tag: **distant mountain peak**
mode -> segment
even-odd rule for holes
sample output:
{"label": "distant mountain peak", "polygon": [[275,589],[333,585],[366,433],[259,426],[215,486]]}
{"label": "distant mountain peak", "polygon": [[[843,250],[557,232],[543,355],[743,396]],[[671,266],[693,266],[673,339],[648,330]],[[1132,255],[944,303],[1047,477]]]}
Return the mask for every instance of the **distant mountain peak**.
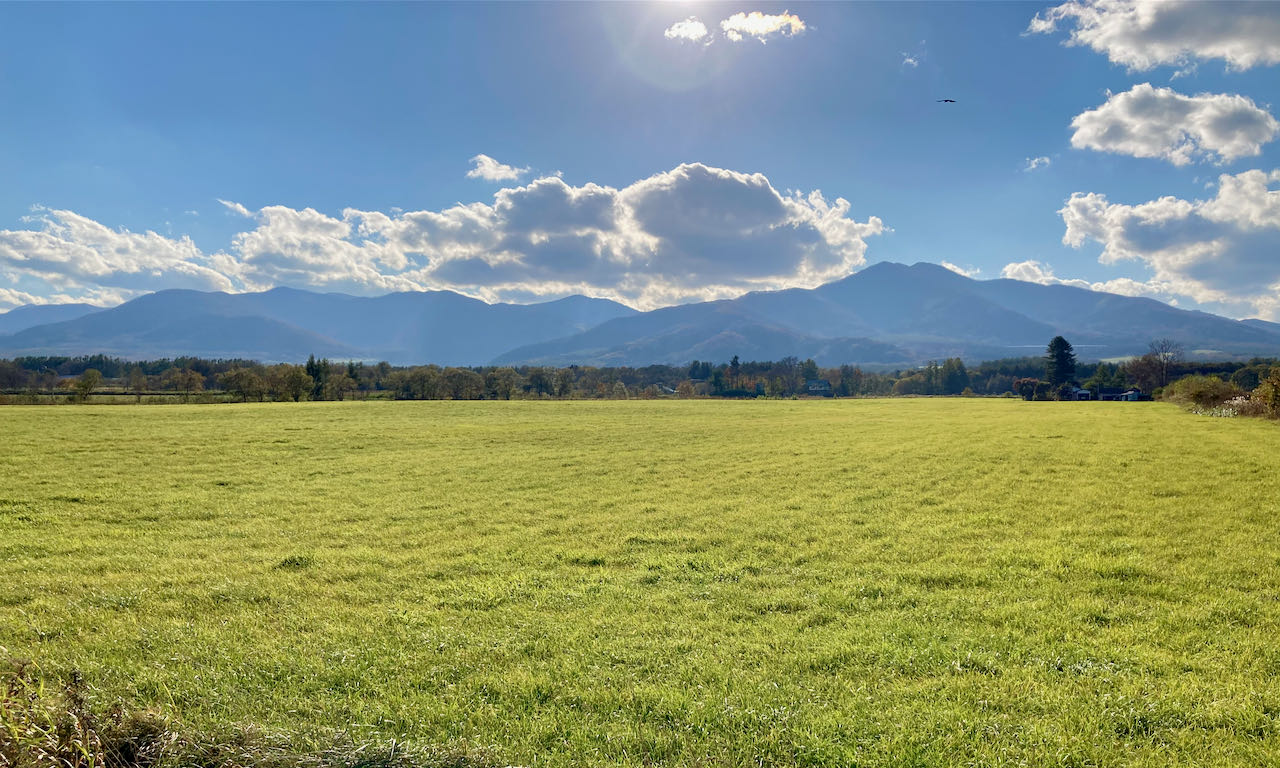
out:
{"label": "distant mountain peak", "polygon": [[1280,324],[1257,320],[1236,321],[1197,311],[1185,311],[1151,299],[1006,279],[975,280],[928,261],[909,265],[885,261],[818,288],[752,292],[736,298],[681,305],[641,312],[611,300],[575,295],[535,304],[491,304],[450,291],[411,291],[366,298],[281,287],[260,293],[233,294],[174,289],[144,295],[117,307],[70,319],[38,306],[0,314],[0,335],[7,320],[19,328],[0,338],[0,357],[29,354],[83,355],[101,352],[137,360],[184,354],[208,357],[257,357],[265,362],[305,360],[309,354],[407,364],[480,365],[499,360],[506,364],[648,365],[654,363],[687,363],[690,359],[812,357],[820,364],[910,365],[957,356],[973,361],[1022,355],[1060,334],[1096,358],[1142,354],[1152,339],[1166,337],[1220,358],[1280,355]]}

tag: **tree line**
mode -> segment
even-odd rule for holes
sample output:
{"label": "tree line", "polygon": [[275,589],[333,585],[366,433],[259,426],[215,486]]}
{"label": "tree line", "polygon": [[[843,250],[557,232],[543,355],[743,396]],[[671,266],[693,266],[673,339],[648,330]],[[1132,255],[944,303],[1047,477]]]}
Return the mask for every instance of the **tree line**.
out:
{"label": "tree line", "polygon": [[80,357],[23,357],[0,361],[0,393],[58,395],[83,400],[97,393],[142,397],[160,394],[185,401],[202,398],[247,401],[343,400],[352,398],[441,399],[729,397],[788,397],[809,394],[808,382],[826,381],[835,397],[907,395],[1017,395],[1033,399],[1063,397],[1066,386],[1090,389],[1137,387],[1150,394],[1185,376],[1197,375],[1217,378],[1249,392],[1265,381],[1278,361],[1258,358],[1247,362],[1187,362],[1176,344],[1159,339],[1147,354],[1122,363],[1078,363],[1068,342],[1060,337],[1051,342],[1045,356],[998,359],[969,366],[958,356],[907,369],[876,371],[852,365],[825,367],[793,357],[772,361],[694,361],[686,366],[603,367],[583,366],[404,366],[310,358],[303,364],[266,365],[250,360],[213,360],[190,357],[133,362],[100,355]]}

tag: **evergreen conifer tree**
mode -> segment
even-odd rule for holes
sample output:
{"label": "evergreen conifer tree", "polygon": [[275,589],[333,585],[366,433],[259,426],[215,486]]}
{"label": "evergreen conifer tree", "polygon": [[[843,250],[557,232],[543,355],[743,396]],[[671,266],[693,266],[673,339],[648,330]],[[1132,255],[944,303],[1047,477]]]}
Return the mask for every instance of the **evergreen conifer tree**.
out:
{"label": "evergreen conifer tree", "polygon": [[1063,384],[1071,382],[1075,377],[1076,358],[1071,344],[1063,336],[1054,336],[1047,348],[1045,368],[1045,377],[1051,390]]}

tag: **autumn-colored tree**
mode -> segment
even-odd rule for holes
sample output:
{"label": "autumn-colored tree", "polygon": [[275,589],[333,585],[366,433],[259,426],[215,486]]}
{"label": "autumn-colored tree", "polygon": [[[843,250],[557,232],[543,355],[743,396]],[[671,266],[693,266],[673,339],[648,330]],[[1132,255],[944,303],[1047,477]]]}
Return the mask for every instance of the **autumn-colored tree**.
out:
{"label": "autumn-colored tree", "polygon": [[169,389],[180,393],[184,402],[189,402],[191,394],[204,390],[204,377],[197,372],[189,368],[175,368],[167,369],[162,375],[162,385]]}
{"label": "autumn-colored tree", "polygon": [[103,378],[101,372],[93,368],[88,368],[79,376],[74,385],[75,398],[80,402],[86,401],[89,396],[101,383]]}
{"label": "autumn-colored tree", "polygon": [[266,386],[260,375],[251,369],[243,367],[235,367],[219,375],[218,380],[223,389],[237,397],[243,402],[247,402],[250,398],[261,400],[266,393]]}

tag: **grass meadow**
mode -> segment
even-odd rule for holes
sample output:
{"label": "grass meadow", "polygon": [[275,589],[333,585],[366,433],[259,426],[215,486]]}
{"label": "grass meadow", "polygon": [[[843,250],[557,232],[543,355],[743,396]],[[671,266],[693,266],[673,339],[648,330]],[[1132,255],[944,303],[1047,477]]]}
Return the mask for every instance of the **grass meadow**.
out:
{"label": "grass meadow", "polygon": [[142,407],[6,407],[0,417],[0,655],[36,660],[48,676],[80,670],[96,707],[123,700],[200,731],[245,723],[307,739],[341,729],[360,739],[490,747],[503,763],[524,765],[1139,766],[1254,766],[1280,763],[1280,428],[1270,422],[1198,417],[1162,403],[1044,403],[980,398],[819,401],[371,402]]}

